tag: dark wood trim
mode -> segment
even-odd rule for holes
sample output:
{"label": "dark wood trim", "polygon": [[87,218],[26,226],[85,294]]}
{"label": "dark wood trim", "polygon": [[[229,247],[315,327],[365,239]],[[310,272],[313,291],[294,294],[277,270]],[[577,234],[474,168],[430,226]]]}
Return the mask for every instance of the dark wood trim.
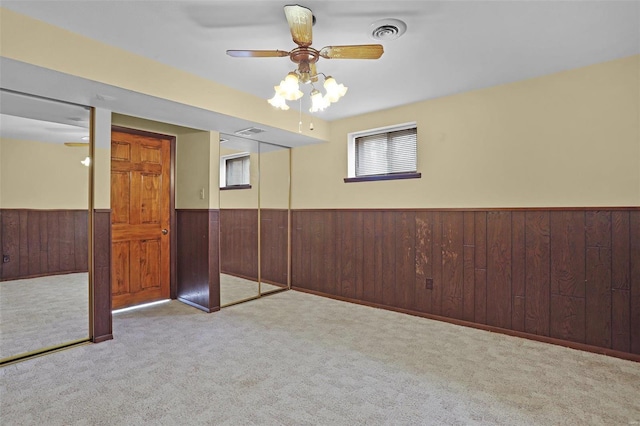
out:
{"label": "dark wood trim", "polygon": [[506,207],[494,208],[490,207],[486,208],[480,207],[458,208],[439,208],[435,207],[431,208],[323,208],[301,209],[292,209],[291,213],[300,212],[499,212],[503,211],[516,212],[522,211],[523,212],[556,211],[640,211],[640,206],[614,207],[608,207],[602,206],[600,207],[518,207],[510,208]]}
{"label": "dark wood trim", "polygon": [[344,178],[344,182],[347,183],[363,182],[376,181],[395,180],[412,179],[421,178],[421,172],[412,172],[410,173],[398,173],[379,175],[375,175],[354,177],[350,177]]}
{"label": "dark wood trim", "polygon": [[260,293],[260,297],[265,297],[291,290],[287,287],[282,287],[280,288]]}
{"label": "dark wood trim", "polygon": [[192,307],[196,308],[203,311],[207,313],[210,313],[215,312],[220,310],[220,306],[217,306],[210,308],[201,305],[178,296],[177,300]]}
{"label": "dark wood trim", "polygon": [[113,339],[112,322],[112,313],[111,270],[111,209],[94,209],[93,216],[93,259],[91,259],[93,275],[92,281],[93,287],[93,299],[92,304],[93,314],[92,329],[90,334],[93,342],[97,343]]}
{"label": "dark wood trim", "polygon": [[253,187],[249,184],[244,184],[240,185],[234,185],[222,187],[218,188],[222,191],[225,190],[235,190],[250,189]]}
{"label": "dark wood trim", "polygon": [[171,232],[170,235],[170,299],[177,299],[177,263],[176,259],[177,251],[177,242],[175,228],[176,224],[175,199],[175,179],[176,157],[176,136],[142,130],[114,125],[112,125],[110,130],[135,135],[161,139],[168,139],[170,142],[170,207],[170,213],[169,224]]}
{"label": "dark wood trim", "polygon": [[227,271],[221,270],[220,273],[223,274],[228,275],[239,278],[255,282],[257,282],[257,278],[255,276],[253,277],[248,276],[241,274]]}
{"label": "dark wood trim", "polygon": [[87,209],[40,209],[18,208],[0,208],[0,210],[5,211],[24,211],[29,212],[27,211],[49,212],[86,212],[89,210]]}
{"label": "dark wood trim", "polygon": [[213,209],[177,209],[177,223],[176,227],[177,241],[177,285],[178,300],[206,312],[214,312],[220,309],[219,272],[219,210]]}
{"label": "dark wood trim", "polygon": [[285,283],[276,282],[271,280],[262,278],[260,282],[276,286],[283,288],[288,288],[287,284]]}
{"label": "dark wood trim", "polygon": [[21,276],[17,278],[13,277],[9,278],[0,278],[0,282],[9,281],[13,281],[19,279],[27,279],[47,277],[53,276],[73,274],[74,273],[86,273],[89,271],[86,269],[82,270],[76,270],[62,271],[50,273],[44,273],[27,275]]}
{"label": "dark wood trim", "polygon": [[208,251],[209,255],[208,266],[208,305],[210,312],[214,312],[220,309],[220,221],[220,210],[214,209],[208,210]]}
{"label": "dark wood trim", "polygon": [[102,336],[101,336],[94,338],[93,338],[92,342],[95,343],[99,343],[110,340],[113,340],[113,335],[111,334],[107,334]]}
{"label": "dark wood trim", "polygon": [[578,350],[615,357],[636,362],[640,362],[640,355],[580,343],[572,342],[560,339],[544,336],[487,325],[436,315],[411,310],[382,304],[344,297],[330,294],[319,291],[292,286],[292,290],[314,295],[375,308],[382,309],[449,323],[462,326],[523,338],[556,345]]}
{"label": "dark wood trim", "polygon": [[176,223],[175,194],[176,159],[176,138],[172,137],[170,145],[170,230],[171,228],[170,239],[170,299],[177,299],[177,242]]}

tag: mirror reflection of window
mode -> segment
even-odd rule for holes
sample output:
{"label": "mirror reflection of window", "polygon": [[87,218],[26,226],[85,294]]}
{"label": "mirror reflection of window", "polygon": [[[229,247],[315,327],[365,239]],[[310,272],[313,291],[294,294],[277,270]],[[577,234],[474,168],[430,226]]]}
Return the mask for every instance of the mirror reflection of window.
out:
{"label": "mirror reflection of window", "polygon": [[0,214],[2,262],[0,268],[0,363],[89,339],[89,292],[88,271],[89,223],[88,218],[89,168],[82,163],[89,157],[89,141],[90,113],[88,108],[1,90],[0,96]]}
{"label": "mirror reflection of window", "polygon": [[250,154],[240,154],[240,156],[231,156],[226,158],[225,161],[226,186],[250,185]]}

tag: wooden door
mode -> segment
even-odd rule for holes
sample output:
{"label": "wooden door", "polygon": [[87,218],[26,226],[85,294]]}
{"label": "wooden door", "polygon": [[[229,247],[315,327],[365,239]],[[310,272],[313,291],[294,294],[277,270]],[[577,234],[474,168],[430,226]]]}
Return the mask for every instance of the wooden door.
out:
{"label": "wooden door", "polygon": [[171,138],[167,137],[142,135],[113,130],[111,146],[111,199],[112,221],[112,307],[115,309],[170,298],[170,168]]}

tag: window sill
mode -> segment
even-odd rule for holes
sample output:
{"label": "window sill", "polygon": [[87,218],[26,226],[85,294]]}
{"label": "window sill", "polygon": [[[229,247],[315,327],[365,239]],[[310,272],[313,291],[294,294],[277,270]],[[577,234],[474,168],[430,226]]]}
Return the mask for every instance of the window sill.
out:
{"label": "window sill", "polygon": [[344,182],[347,183],[361,182],[374,181],[391,180],[410,179],[421,178],[421,172],[412,172],[410,173],[399,173],[382,175],[378,175],[364,176],[344,178]]}
{"label": "window sill", "polygon": [[235,190],[246,189],[250,189],[253,187],[249,184],[245,184],[243,185],[234,185],[222,187],[218,188],[222,191],[223,190]]}

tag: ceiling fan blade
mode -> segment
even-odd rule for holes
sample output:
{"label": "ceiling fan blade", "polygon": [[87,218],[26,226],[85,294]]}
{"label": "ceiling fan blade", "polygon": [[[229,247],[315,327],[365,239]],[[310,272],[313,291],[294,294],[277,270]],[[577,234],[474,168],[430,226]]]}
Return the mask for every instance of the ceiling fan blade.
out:
{"label": "ceiling fan blade", "polygon": [[383,46],[379,44],[371,44],[369,45],[357,45],[335,46],[326,46],[320,50],[320,56],[327,59],[377,59],[381,57],[384,52],[383,50]]}
{"label": "ceiling fan blade", "polygon": [[87,147],[89,146],[89,142],[64,142],[64,145],[68,147]]}
{"label": "ceiling fan blade", "polygon": [[283,7],[291,32],[293,40],[295,43],[302,47],[309,47],[312,43],[312,37],[313,15],[311,9],[297,5],[288,5]]}
{"label": "ceiling fan blade", "polygon": [[284,57],[289,56],[289,52],[285,51],[277,50],[226,50],[227,55],[234,57]]}

